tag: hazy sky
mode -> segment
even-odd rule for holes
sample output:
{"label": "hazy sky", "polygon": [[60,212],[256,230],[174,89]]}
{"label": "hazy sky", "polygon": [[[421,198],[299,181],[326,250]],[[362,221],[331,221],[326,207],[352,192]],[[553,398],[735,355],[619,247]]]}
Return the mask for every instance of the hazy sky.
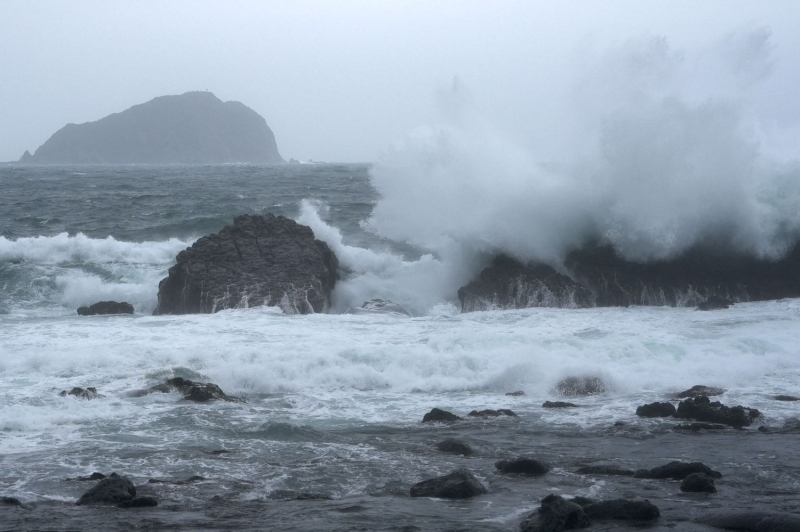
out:
{"label": "hazy sky", "polygon": [[[239,100],[263,115],[273,130],[283,157],[337,161],[372,161],[389,144],[414,127],[436,120],[436,95],[458,78],[481,108],[513,134],[525,134],[527,125],[540,117],[553,82],[576,64],[576,55],[643,35],[663,35],[676,47],[706,43],[729,31],[762,26],[772,31],[776,76],[775,95],[796,101],[800,83],[800,1],[632,1],[628,2],[442,1],[170,1],[0,1],[0,160],[17,160],[26,149],[32,152],[65,123],[92,121],[161,95],[208,89],[224,100]],[[800,121],[796,104],[793,109],[775,109],[776,119]]]}

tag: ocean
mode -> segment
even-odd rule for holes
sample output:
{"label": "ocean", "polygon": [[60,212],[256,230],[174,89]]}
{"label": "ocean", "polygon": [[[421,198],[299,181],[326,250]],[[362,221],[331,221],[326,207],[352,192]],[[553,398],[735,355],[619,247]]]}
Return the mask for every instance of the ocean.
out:
{"label": "ocean", "polygon": [[[19,498],[26,508],[0,508],[0,530],[151,529],[189,530],[514,530],[548,493],[604,499],[645,497],[660,508],[661,517],[651,530],[708,530],[692,521],[714,511],[800,512],[800,402],[775,401],[774,394],[800,395],[800,299],[739,303],[724,311],[698,312],[691,308],[651,307],[572,309],[548,308],[462,313],[455,292],[487,263],[488,254],[461,254],[447,246],[427,247],[381,230],[373,215],[381,199],[370,164],[302,164],[273,166],[0,166],[0,496]],[[153,316],[159,285],[178,252],[242,214],[282,214],[309,226],[339,255],[342,271],[330,314],[285,315],[275,308],[234,309],[210,315]],[[675,430],[678,419],[636,417],[636,406],[666,399],[696,384],[723,387],[722,403],[758,408],[764,416],[750,428],[686,432]],[[723,473],[714,496],[682,493],[676,481],[581,475],[575,471],[586,464],[648,469],[673,460],[700,461]],[[92,483],[64,480],[96,472],[128,475],[142,495],[156,496],[159,507],[136,510],[73,505]],[[465,466],[489,489],[489,494],[464,501],[408,497],[411,484]],[[129,395],[173,377],[212,382],[246,403],[188,403],[175,394]],[[421,424],[423,415],[435,406],[465,416],[470,410],[509,408],[518,416],[468,420],[451,425]],[[494,462],[523,455],[541,459],[553,468],[546,476],[526,479],[497,473]],[[598,377],[606,384],[606,393],[564,399],[553,388],[569,376]],[[77,307],[104,300],[127,301],[135,307],[133,316],[77,316]],[[413,316],[347,313],[348,309],[378,296],[404,305]],[[435,445],[449,436],[464,440],[476,450],[471,458],[440,453]],[[105,397],[87,401],[58,392],[90,385]],[[542,409],[545,400],[572,400],[580,408]],[[629,530],[635,526],[610,521],[591,530]],[[196,475],[205,479],[187,483],[152,483],[148,480],[184,480]],[[403,208],[414,219],[414,201]]]}

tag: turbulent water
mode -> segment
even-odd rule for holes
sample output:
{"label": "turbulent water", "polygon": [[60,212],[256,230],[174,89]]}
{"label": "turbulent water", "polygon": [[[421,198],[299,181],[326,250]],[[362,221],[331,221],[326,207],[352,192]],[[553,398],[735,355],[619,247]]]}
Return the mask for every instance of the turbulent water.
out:
{"label": "turbulent water", "polygon": [[[646,497],[662,509],[658,529],[705,530],[689,521],[718,508],[800,512],[800,446],[797,442],[798,403],[773,401],[774,394],[800,395],[800,299],[738,304],[726,311],[704,313],[684,308],[537,309],[459,314],[454,289],[480,271],[480,259],[465,255],[462,269],[451,267],[458,253],[441,246],[435,253],[377,235],[371,215],[379,198],[366,165],[317,165],[186,167],[0,167],[0,496],[16,496],[28,509],[0,509],[0,529],[92,529],[165,528],[319,530],[514,530],[547,493],[605,498]],[[222,228],[239,213],[280,213],[309,225],[334,248],[344,268],[331,315],[290,316],[262,308],[224,311],[213,315],[152,316],[158,286],[177,253],[199,237]],[[726,387],[722,402],[759,408],[765,415],[753,428],[694,434],[673,431],[676,421],[636,418],[635,407],[697,384]],[[700,460],[723,473],[715,497],[681,494],[677,482],[582,476],[573,471],[585,464],[610,464],[630,468],[653,467],[675,459]],[[63,480],[95,472],[124,474],[162,502],[158,508],[120,514],[117,509],[77,507],[73,504],[91,483]],[[490,493],[467,502],[408,498],[410,484],[466,466],[489,487]],[[247,403],[190,404],[169,393],[132,398],[128,392],[158,384],[174,376],[212,382]],[[581,409],[542,410],[558,380],[571,375],[600,377],[610,388],[605,394],[572,399]],[[422,415],[435,406],[463,415],[473,409],[512,408],[520,417],[435,426],[421,425]],[[528,454],[552,464],[553,472],[536,479],[505,477],[494,471],[495,460]],[[374,296],[394,299],[410,309],[414,317],[342,313]],[[76,307],[108,299],[133,303],[134,316],[79,317]],[[478,451],[471,459],[440,454],[434,445],[449,435],[469,441]],[[88,401],[57,394],[75,386],[95,386],[104,398]],[[278,489],[324,494],[331,500],[279,500]],[[207,480],[186,485],[148,484],[148,479],[186,479],[194,474]],[[782,429],[761,434],[756,425]],[[616,523],[594,529],[621,529]],[[520,389],[526,396],[505,396]]]}

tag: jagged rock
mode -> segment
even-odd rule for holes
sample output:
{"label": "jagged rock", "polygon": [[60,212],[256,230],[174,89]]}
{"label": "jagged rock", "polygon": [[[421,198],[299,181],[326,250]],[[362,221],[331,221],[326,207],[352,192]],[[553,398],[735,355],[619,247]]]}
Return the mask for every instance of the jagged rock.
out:
{"label": "jagged rock", "polygon": [[623,476],[633,476],[635,472],[633,470],[611,466],[586,466],[579,469],[575,472],[579,474],[598,475]]}
{"label": "jagged rock", "polygon": [[200,383],[179,377],[167,380],[164,384],[157,385],[145,390],[141,390],[131,393],[136,397],[158,392],[163,393],[178,392],[182,394],[185,400],[189,400],[197,402],[206,402],[214,400],[222,400],[230,402],[244,402],[243,399],[225,394],[216,384],[210,383]]}
{"label": "jagged rock", "polygon": [[450,438],[449,438],[437,444],[437,449],[442,452],[450,454],[454,454],[467,456],[471,456],[474,452],[471,446],[464,442]]}
{"label": "jagged rock", "polygon": [[675,397],[680,399],[697,397],[702,396],[712,396],[724,394],[725,390],[720,388],[701,385],[695,385],[689,389],[675,395]]}
{"label": "jagged rock", "polygon": [[511,460],[502,460],[495,463],[495,467],[502,473],[509,474],[519,474],[531,476],[540,476],[545,474],[550,471],[550,467],[543,462],[531,458],[522,457]]}
{"label": "jagged rock", "polygon": [[745,532],[796,532],[800,530],[800,516],[789,514],[780,514],[776,512],[766,512],[751,511],[747,512],[719,513],[708,515],[697,519],[697,522],[717,528]]}
{"label": "jagged rock", "polygon": [[184,480],[162,479],[156,479],[150,478],[147,483],[156,484],[162,484],[183,485],[190,484],[194,482],[206,480],[204,477],[195,475],[188,478]]}
{"label": "jagged rock", "polygon": [[479,482],[469,470],[465,469],[459,469],[447,475],[426,480],[413,485],[410,490],[410,497],[435,497],[460,499],[467,498],[487,493],[487,489]]}
{"label": "jagged rock", "polygon": [[448,423],[462,419],[462,418],[450,412],[442,410],[438,408],[433,408],[432,410],[424,415],[422,422],[437,422]]}
{"label": "jagged rock", "polygon": [[695,432],[707,430],[720,430],[729,428],[727,425],[711,423],[691,423],[687,424],[680,424],[675,426],[674,429],[680,431],[688,431]]}
{"label": "jagged rock", "polygon": [[101,302],[95,303],[87,307],[85,306],[77,309],[77,313],[82,316],[103,315],[128,314],[134,314],[134,309],[132,305],[126,302],[103,301]]}
{"label": "jagged rock", "polygon": [[386,314],[411,317],[411,314],[407,310],[400,305],[389,300],[375,299],[364,303],[361,307],[351,307],[348,311],[349,314]]}
{"label": "jagged rock", "polygon": [[681,491],[686,492],[696,492],[715,493],[717,492],[713,478],[704,473],[694,473],[687,476],[683,481],[680,487]]}
{"label": "jagged rock", "polygon": [[579,407],[579,405],[573,403],[560,401],[547,401],[541,406],[544,408],[566,408]]}
{"label": "jagged rock", "polygon": [[637,408],[636,413],[637,416],[654,418],[652,417],[668,417],[674,415],[676,411],[675,407],[672,403],[664,402],[656,402],[644,405]]}
{"label": "jagged rock", "polygon": [[760,412],[756,409],[752,409],[740,406],[729,407],[724,405],[719,402],[712,402],[705,395],[680,401],[674,417],[681,418],[689,418],[701,421],[728,425],[739,428],[751,425],[753,421],[760,416]]}
{"label": "jagged rock", "polygon": [[332,500],[332,496],[324,494],[307,492],[299,492],[292,490],[277,490],[269,493],[268,498],[275,500]]}
{"label": "jagged rock", "polygon": [[553,392],[560,395],[569,397],[601,394],[607,392],[607,387],[603,381],[597,377],[567,377],[556,384]]}
{"label": "jagged rock", "polygon": [[64,479],[67,481],[89,481],[102,480],[108,477],[100,472],[95,472],[88,476],[86,476]]}
{"label": "jagged rock", "polygon": [[98,483],[80,497],[76,505],[97,504],[117,504],[123,502],[132,500],[136,495],[136,490],[134,485],[128,478],[112,473],[109,477],[99,481]]}
{"label": "jagged rock", "polygon": [[149,496],[144,496],[140,497],[137,497],[130,500],[121,502],[117,506],[120,508],[133,508],[154,507],[158,506],[158,502],[156,498]]}
{"label": "jagged rock", "polygon": [[789,395],[777,395],[772,397],[774,400],[791,402],[796,401],[800,401],[800,397],[793,396]]}
{"label": "jagged rock", "polygon": [[172,314],[211,313],[226,309],[265,306],[278,306],[288,314],[324,313],[329,308],[331,293],[338,276],[338,261],[325,242],[315,239],[311,229],[285,217],[268,214],[237,216],[232,225],[227,226],[218,233],[200,238],[191,246],[178,254],[175,265],[170,268],[168,277],[160,281],[155,315]]}
{"label": "jagged rock", "polygon": [[508,409],[501,409],[495,410],[488,409],[479,411],[475,410],[468,413],[468,416],[475,417],[480,417],[484,418],[489,417],[497,417],[502,416],[517,417],[517,415],[512,411]]}
{"label": "jagged rock", "polygon": [[78,387],[74,387],[68,393],[65,389],[59,393],[59,396],[65,397],[68,396],[75,396],[82,399],[90,400],[98,398],[104,398],[105,396],[97,392],[96,388],[92,387],[82,388]]}
{"label": "jagged rock", "polygon": [[575,502],[564,500],[561,496],[550,494],[543,499],[540,508],[523,520],[520,526],[520,532],[558,532],[589,527],[591,523],[581,506]]}
{"label": "jagged rock", "polygon": [[728,309],[733,304],[732,300],[722,297],[711,295],[704,301],[698,304],[697,310],[704,311],[724,309]]}
{"label": "jagged rock", "polygon": [[597,502],[583,506],[584,511],[590,519],[605,520],[651,520],[660,517],[660,512],[658,508],[647,500],[638,501],[634,501],[622,499],[616,499]]}
{"label": "jagged rock", "polygon": [[722,474],[699,462],[693,462],[689,463],[685,462],[673,461],[665,465],[648,470],[642,469],[638,470],[634,473],[635,478],[658,479],[665,479],[682,480],[694,473],[702,473],[714,478],[720,478]]}
{"label": "jagged rock", "polygon": [[512,392],[509,392],[504,395],[508,396],[517,397],[524,396],[526,395],[524,391],[516,391]]}
{"label": "jagged rock", "polygon": [[594,306],[594,297],[591,292],[565,275],[559,273],[551,267],[543,264],[526,265],[509,257],[501,255],[495,258],[492,265],[482,271],[478,279],[459,289],[458,297],[462,305],[462,312],[482,311],[496,309],[518,309],[538,307],[586,308]]}

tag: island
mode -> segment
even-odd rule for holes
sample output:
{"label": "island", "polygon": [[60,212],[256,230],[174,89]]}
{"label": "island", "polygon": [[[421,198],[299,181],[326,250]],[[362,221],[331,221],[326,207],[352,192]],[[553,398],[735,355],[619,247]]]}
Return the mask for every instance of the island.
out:
{"label": "island", "polygon": [[161,96],[96,121],[79,124],[68,124],[56,132],[31,155],[27,150],[18,163],[31,164],[215,164],[236,163],[269,164],[285,162],[278,151],[274,135],[263,117],[242,103],[235,101],[223,102],[211,92],[194,91],[178,95]]}

